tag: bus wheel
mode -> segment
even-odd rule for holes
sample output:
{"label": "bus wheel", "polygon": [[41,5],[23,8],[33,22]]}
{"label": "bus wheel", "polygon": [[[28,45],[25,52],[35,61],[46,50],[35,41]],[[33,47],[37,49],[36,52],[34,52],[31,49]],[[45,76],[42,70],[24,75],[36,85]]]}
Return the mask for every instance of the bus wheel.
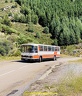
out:
{"label": "bus wheel", "polygon": [[42,57],[40,55],[39,59],[39,62],[42,62]]}
{"label": "bus wheel", "polygon": [[54,56],[53,60],[55,60],[53,61],[57,60],[56,56]]}

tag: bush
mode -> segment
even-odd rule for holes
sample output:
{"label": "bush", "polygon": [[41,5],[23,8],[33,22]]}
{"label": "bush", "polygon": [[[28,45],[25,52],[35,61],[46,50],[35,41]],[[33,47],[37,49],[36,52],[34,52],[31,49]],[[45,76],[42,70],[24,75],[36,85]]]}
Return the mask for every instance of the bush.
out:
{"label": "bush", "polygon": [[26,31],[31,32],[33,33],[35,31],[31,28],[28,28],[29,29]]}
{"label": "bush", "polygon": [[4,56],[8,54],[10,50],[11,49],[9,45],[11,45],[9,41],[5,40],[6,41],[0,42],[0,55]]}
{"label": "bush", "polygon": [[0,43],[0,55],[4,56],[6,53],[6,51],[3,46],[2,47]]}
{"label": "bush", "polygon": [[34,25],[30,23],[27,31],[30,32],[34,33],[32,32],[34,32],[33,26]]}
{"label": "bush", "polygon": [[4,17],[2,21],[2,24],[4,24],[8,26],[11,26],[11,22],[8,17],[7,15],[5,16]]}
{"label": "bush", "polygon": [[5,0],[5,3],[8,3],[8,0]]}
{"label": "bush", "polygon": [[37,38],[40,38],[41,36],[39,32],[37,32],[36,35]]}
{"label": "bush", "polygon": [[18,50],[12,55],[15,56],[20,56],[21,52],[22,51]]}
{"label": "bush", "polygon": [[45,27],[43,31],[44,33],[48,34],[49,32],[49,28],[47,27]]}
{"label": "bush", "polygon": [[26,18],[25,15],[20,15],[19,20],[19,22],[24,23],[26,22]]}
{"label": "bush", "polygon": [[16,2],[14,6],[13,4],[11,8],[17,8],[17,3]]}
{"label": "bush", "polygon": [[33,14],[31,18],[31,21],[34,23],[32,24],[37,24],[38,22],[38,16]]}
{"label": "bush", "polygon": [[52,44],[57,46],[58,44],[58,40],[56,39],[54,39],[54,43]]}
{"label": "bush", "polygon": [[4,25],[2,25],[2,32],[6,33],[7,34],[17,33],[18,32],[14,29]]}
{"label": "bush", "polygon": [[15,22],[19,22],[20,19],[18,14],[14,14],[14,18],[13,21]]}
{"label": "bush", "polygon": [[19,37],[17,41],[20,45],[21,44],[28,42],[27,41],[24,35],[19,35]]}
{"label": "bush", "polygon": [[20,56],[21,52],[21,51],[16,48],[13,49],[13,51],[12,49],[8,55],[9,56]]}
{"label": "bush", "polygon": [[12,1],[14,0],[10,0],[10,3],[14,2]]}
{"label": "bush", "polygon": [[11,11],[8,15],[8,16],[12,16],[12,15]]}

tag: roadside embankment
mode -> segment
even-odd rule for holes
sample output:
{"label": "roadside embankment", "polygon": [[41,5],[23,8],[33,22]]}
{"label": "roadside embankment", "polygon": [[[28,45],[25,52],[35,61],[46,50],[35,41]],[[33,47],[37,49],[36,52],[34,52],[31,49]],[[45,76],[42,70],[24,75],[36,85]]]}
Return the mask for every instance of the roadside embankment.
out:
{"label": "roadside embankment", "polygon": [[[28,90],[24,92],[23,96],[38,96],[39,93],[39,96],[43,96],[41,95],[46,96],[47,93],[47,96],[77,96],[78,93],[78,96],[82,96],[82,75],[81,77],[82,73],[82,58],[72,57],[69,58],[63,58],[59,61],[58,62],[57,64],[53,66],[42,75],[36,82],[32,84]],[[34,92],[36,93],[33,93]],[[44,95],[43,94],[44,92]]]}

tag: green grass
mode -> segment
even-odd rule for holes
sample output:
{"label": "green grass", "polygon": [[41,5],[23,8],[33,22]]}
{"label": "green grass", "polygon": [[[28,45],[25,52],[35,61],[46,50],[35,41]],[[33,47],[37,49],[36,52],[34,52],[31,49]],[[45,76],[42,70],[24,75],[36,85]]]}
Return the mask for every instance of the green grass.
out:
{"label": "green grass", "polygon": [[[50,86],[49,85],[45,86],[44,85],[44,89],[45,91],[43,92],[50,93],[48,92],[56,93],[56,95],[53,96],[81,96],[82,96],[82,76],[78,77],[74,77],[71,79],[66,80],[62,80],[59,84],[54,84]],[[28,95],[28,93],[34,92],[34,91],[28,92],[30,91],[25,91],[23,94],[23,96],[32,96],[32,95]],[[52,96],[54,95],[46,95],[48,96]],[[41,92],[42,92],[42,90],[38,91]],[[39,96],[37,95],[33,95],[34,96]],[[36,93],[37,91],[38,90],[35,91]],[[42,96],[41,94],[40,96]],[[45,95],[44,94],[44,96],[45,96]]]}
{"label": "green grass", "polygon": [[79,60],[69,61],[72,62],[77,62],[75,63],[79,62],[77,63],[82,63],[82,59],[77,59]]}
{"label": "green grass", "polygon": [[7,60],[5,61],[12,60],[20,60],[22,58],[20,56],[14,57],[16,56],[7,57],[9,56],[0,56],[0,61],[3,61]]}
{"label": "green grass", "polygon": [[[23,34],[27,36],[27,38],[31,38],[34,43],[36,43],[38,40],[38,43],[44,44],[42,43],[46,44],[50,44],[54,41],[51,39],[50,38],[51,34],[46,34],[41,31],[43,31],[43,27],[38,24],[36,25],[33,24],[33,26],[32,24],[34,32],[32,33],[25,30],[27,30],[29,25],[27,24],[15,22],[16,23],[12,23],[12,28],[13,28],[19,32],[21,34]],[[36,34],[37,32],[40,33],[40,38],[36,38]]]}
{"label": "green grass", "polygon": [[[34,32],[32,33],[27,31],[29,26],[28,24],[15,22],[14,24],[13,22],[11,28],[15,29],[16,31],[17,29],[18,34],[24,35],[28,38],[29,38],[35,43],[39,43],[44,44],[42,43],[47,44],[52,44],[53,42],[54,41],[50,38],[51,36],[51,34],[46,34],[42,32],[44,28],[38,24],[36,25],[32,24],[32,25]],[[15,13],[20,13],[20,7],[18,4],[17,8],[9,8],[5,10],[4,11],[0,10],[0,16],[2,16],[2,17],[9,14],[10,12],[14,14]],[[10,7],[16,3],[14,2],[10,3],[10,0],[8,0],[8,3],[5,3],[5,0],[0,0],[0,9],[5,8],[10,6]],[[36,37],[36,33],[39,33],[40,37],[38,38]],[[1,31],[1,27],[0,29]]]}
{"label": "green grass", "polygon": [[80,60],[77,60],[77,62],[81,62],[82,64],[82,59],[78,59]]}
{"label": "green grass", "polygon": [[[59,85],[57,85],[57,89],[56,89],[58,94],[59,94],[59,96],[61,95],[61,96],[79,96],[79,94],[82,94],[82,77],[77,77],[70,80],[66,80],[66,81],[65,80],[61,82]],[[78,95],[77,95],[78,94]]]}
{"label": "green grass", "polygon": [[[15,3],[15,2],[10,3],[10,0],[8,0],[8,3],[5,3],[5,0],[0,0],[0,16],[2,16],[2,17],[9,14],[10,12],[15,13],[16,13],[20,12],[20,8],[19,4],[17,8],[8,8],[11,7],[16,4]],[[2,11],[1,9],[2,9],[4,8],[7,9]]]}

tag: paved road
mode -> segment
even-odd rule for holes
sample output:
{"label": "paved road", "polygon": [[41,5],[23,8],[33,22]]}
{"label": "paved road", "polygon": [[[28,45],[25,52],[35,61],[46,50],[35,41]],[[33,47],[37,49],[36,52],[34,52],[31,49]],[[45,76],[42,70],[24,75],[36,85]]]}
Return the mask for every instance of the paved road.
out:
{"label": "paved road", "polygon": [[28,88],[30,84],[39,78],[49,67],[54,65],[55,64],[62,62],[65,62],[72,59],[72,60],[76,58],[71,59],[73,58],[61,58],[56,61],[49,61],[38,63],[40,62],[30,63],[26,62],[14,61],[8,61],[0,62],[0,96],[20,96],[20,95],[24,90]]}

